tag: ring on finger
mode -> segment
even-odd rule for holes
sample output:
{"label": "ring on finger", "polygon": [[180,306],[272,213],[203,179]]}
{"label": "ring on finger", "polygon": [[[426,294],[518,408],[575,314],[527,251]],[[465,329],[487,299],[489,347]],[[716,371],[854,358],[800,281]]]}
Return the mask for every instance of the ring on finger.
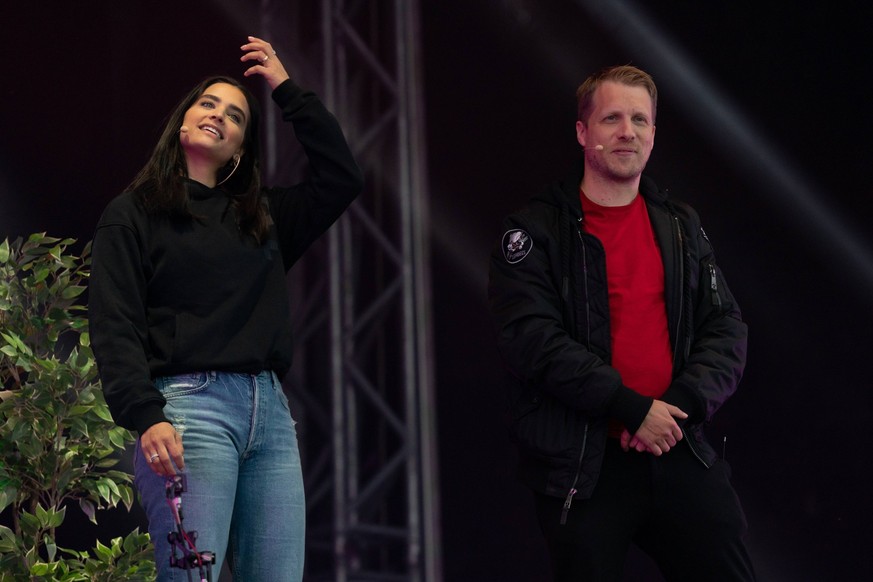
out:
{"label": "ring on finger", "polygon": [[270,57],[269,55],[265,55],[263,59],[261,59],[262,64],[263,63],[267,63],[266,62]]}
{"label": "ring on finger", "polygon": [[149,457],[149,463],[153,463],[157,460],[159,459],[159,454],[155,453]]}

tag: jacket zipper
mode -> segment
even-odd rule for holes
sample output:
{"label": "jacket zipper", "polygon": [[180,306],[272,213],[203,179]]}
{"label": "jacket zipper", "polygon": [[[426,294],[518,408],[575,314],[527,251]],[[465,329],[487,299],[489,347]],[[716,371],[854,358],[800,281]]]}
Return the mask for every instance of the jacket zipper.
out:
{"label": "jacket zipper", "polygon": [[[680,247],[679,252],[681,274],[679,287],[680,291],[680,302],[679,317],[677,321],[676,334],[677,342],[679,341],[681,329],[681,324],[685,310],[684,305],[685,298],[684,295],[685,286],[684,265],[684,240],[682,236],[681,225],[678,217],[674,216],[679,243]],[[710,466],[700,454],[684,427],[682,427],[683,440],[687,443],[689,448],[694,456],[704,467],[709,468]],[[717,286],[714,266],[710,263],[709,268],[711,276],[711,288],[717,295]],[[685,358],[688,359],[690,352],[690,337],[686,337],[685,342]],[[675,365],[676,352],[674,349],[674,367]]]}
{"label": "jacket zipper", "polygon": [[586,422],[583,434],[583,441],[578,460],[577,467],[571,487],[565,499],[561,515],[560,522],[561,525],[565,525],[569,511],[571,507],[573,499],[577,492],[576,485],[578,481],[581,470],[582,463],[587,445],[587,441],[588,423]]}
{"label": "jacket zipper", "polygon": [[583,272],[583,279],[585,298],[586,320],[586,346],[589,350],[591,345],[590,330],[590,308],[588,282],[587,261],[587,253],[585,244],[582,235],[581,225],[582,221],[581,217],[577,219],[577,235],[579,239],[582,252]]}
{"label": "jacket zipper", "polygon": [[711,279],[710,283],[710,287],[712,296],[712,305],[718,307],[720,311],[722,304],[718,289],[717,277],[716,270],[714,264],[709,263],[708,267]]}
{"label": "jacket zipper", "polygon": [[[711,261],[708,265],[711,281],[710,280],[711,297],[712,305],[721,309],[722,303],[718,290],[717,276],[715,266]],[[713,246],[705,231],[701,225],[700,230],[703,237],[711,247]]]}
{"label": "jacket zipper", "polygon": [[[561,515],[560,524],[565,525],[574,496],[579,492],[576,488],[581,471],[583,461],[587,446],[588,423],[586,422],[584,428],[582,443],[572,484],[566,496]],[[577,218],[577,233],[582,251],[583,273],[583,278],[585,294],[586,322],[586,346],[590,348],[590,311],[588,297],[588,287],[587,256],[585,244],[582,237],[581,226],[582,218]]]}
{"label": "jacket zipper", "polygon": [[680,429],[683,435],[683,440],[687,443],[689,448],[694,456],[703,464],[703,466],[708,469],[712,466],[699,454],[692,440],[687,433],[684,427]]}
{"label": "jacket zipper", "polygon": [[674,215],[673,218],[676,229],[678,245],[679,271],[678,275],[679,281],[678,285],[679,295],[679,301],[678,314],[675,331],[675,336],[677,344],[674,348],[673,353],[673,367],[675,371],[677,361],[677,357],[680,347],[684,349],[686,359],[690,348],[688,344],[688,338],[686,338],[685,346],[680,346],[680,342],[682,337],[681,330],[685,310],[684,306],[685,298],[685,277],[684,264],[685,260],[684,253],[684,240],[682,234],[681,226],[678,217]]}

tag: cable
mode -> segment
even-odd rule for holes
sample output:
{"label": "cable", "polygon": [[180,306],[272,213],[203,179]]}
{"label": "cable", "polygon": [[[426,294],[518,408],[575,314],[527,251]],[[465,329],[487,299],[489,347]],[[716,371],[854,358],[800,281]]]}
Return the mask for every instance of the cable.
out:
{"label": "cable", "polygon": [[168,533],[168,540],[172,548],[169,566],[186,570],[189,582],[193,582],[191,578],[191,571],[197,568],[201,582],[211,582],[212,565],[215,561],[215,554],[210,551],[198,551],[195,543],[197,536],[197,531],[187,532],[183,526],[183,516],[181,498],[181,494],[187,490],[185,474],[177,474],[167,478],[166,483],[166,497],[172,513],[176,530]]}

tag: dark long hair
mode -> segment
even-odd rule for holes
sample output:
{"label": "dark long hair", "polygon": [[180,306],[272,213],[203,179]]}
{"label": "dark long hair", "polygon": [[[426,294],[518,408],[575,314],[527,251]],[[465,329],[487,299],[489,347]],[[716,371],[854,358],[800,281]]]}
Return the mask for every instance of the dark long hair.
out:
{"label": "dark long hair", "polygon": [[[186,186],[187,166],[179,135],[185,114],[195,101],[211,86],[217,83],[226,83],[239,89],[246,98],[250,113],[243,141],[244,153],[235,172],[219,187],[230,193],[241,232],[251,235],[261,244],[266,239],[268,228],[267,210],[261,198],[259,135],[260,112],[258,103],[249,90],[232,77],[214,76],[204,80],[194,87],[178,104],[169,117],[162,134],[149,160],[136,176],[129,187],[139,198],[148,212],[155,213],[165,213],[172,217],[196,219],[190,208],[190,202]],[[233,162],[229,161],[227,165],[219,171],[216,181],[220,182],[232,172]]]}

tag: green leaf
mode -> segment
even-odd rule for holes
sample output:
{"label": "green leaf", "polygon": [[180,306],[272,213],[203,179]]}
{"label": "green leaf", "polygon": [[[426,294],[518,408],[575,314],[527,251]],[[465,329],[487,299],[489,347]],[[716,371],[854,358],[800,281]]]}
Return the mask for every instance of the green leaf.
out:
{"label": "green leaf", "polygon": [[120,495],[118,486],[115,481],[109,478],[105,478],[100,480],[107,485],[112,493],[116,496],[112,499],[117,499]]}
{"label": "green leaf", "polygon": [[9,485],[5,485],[0,491],[0,513],[8,506],[15,501],[17,494],[17,489]]}
{"label": "green leaf", "polygon": [[37,284],[43,281],[47,278],[51,271],[48,267],[43,267],[36,270],[34,274],[32,279],[31,284]]}
{"label": "green leaf", "polygon": [[54,244],[60,241],[60,238],[50,237],[44,232],[40,233],[34,233],[29,236],[28,241],[30,243],[36,243],[41,245],[45,244],[46,245]]}
{"label": "green leaf", "polygon": [[47,529],[50,516],[49,517],[48,511],[39,504],[36,508],[36,515],[39,521],[40,526]]}
{"label": "green leaf", "polygon": [[4,539],[0,539],[0,555],[10,553],[17,552],[17,546],[12,540]]}
{"label": "green leaf", "polygon": [[124,486],[126,487],[120,487],[120,496],[127,510],[130,511],[132,507],[134,499],[133,494],[132,488]]}
{"label": "green leaf", "polygon": [[58,490],[62,491],[66,489],[69,484],[72,480],[74,473],[72,469],[66,466],[60,469],[60,472],[57,477],[57,486]]}
{"label": "green leaf", "polygon": [[110,429],[108,434],[110,441],[113,445],[119,449],[123,449],[125,446],[125,436],[124,429],[119,430],[117,429]]}
{"label": "green leaf", "polygon": [[[6,526],[0,525],[0,554],[7,552],[11,552],[16,551],[18,544],[18,538],[12,530]],[[138,528],[133,531],[138,532]]]}
{"label": "green leaf", "polygon": [[69,286],[64,288],[61,294],[64,299],[71,299],[79,296],[85,291],[86,287],[82,286]]}
{"label": "green leaf", "polygon": [[30,567],[30,574],[33,576],[45,576],[49,574],[53,568],[48,564],[39,562]]}
{"label": "green leaf", "polygon": [[8,262],[10,255],[10,247],[8,239],[4,239],[4,240],[0,245],[0,263],[4,264]]}
{"label": "green leaf", "polygon": [[36,563],[39,557],[36,547],[32,547],[25,555],[24,562],[26,568],[30,569],[30,567]]}
{"label": "green leaf", "polygon": [[79,404],[73,406],[68,409],[68,416],[80,416],[85,414],[93,408],[89,405],[83,405]]}
{"label": "green leaf", "polygon": [[27,536],[32,537],[37,533],[40,528],[40,520],[33,514],[26,512],[22,512],[20,515],[20,521],[22,528],[22,533]]}
{"label": "green leaf", "polygon": [[46,534],[43,538],[43,544],[46,549],[49,562],[53,562],[55,559],[57,548],[53,538]]}
{"label": "green leaf", "polygon": [[111,500],[109,487],[104,480],[101,480],[96,483],[96,485],[100,498],[107,501]]}
{"label": "green leaf", "polygon": [[87,388],[80,392],[78,400],[80,404],[90,404],[94,402],[97,398],[98,394],[102,394],[99,391],[91,387],[87,387]]}
{"label": "green leaf", "polygon": [[109,468],[114,466],[118,464],[119,460],[116,458],[106,458],[96,462],[94,466],[100,468]]}
{"label": "green leaf", "polygon": [[111,562],[113,557],[111,549],[106,546],[98,540],[97,541],[94,549],[95,553],[99,559],[104,562]]}
{"label": "green leaf", "polygon": [[59,511],[54,509],[49,510],[49,516],[48,527],[53,528],[59,527],[63,523],[65,516],[66,507],[62,507]]}
{"label": "green leaf", "polygon": [[75,435],[88,439],[90,432],[89,427],[89,423],[85,419],[81,417],[74,417],[70,419],[70,424],[71,428]]}
{"label": "green leaf", "polygon": [[113,422],[111,414],[105,404],[99,404],[94,406],[93,411],[97,416],[104,420],[109,422]]}
{"label": "green leaf", "polygon": [[57,549],[62,553],[70,556],[78,560],[87,560],[91,555],[86,551],[79,551],[71,549],[59,547]]}
{"label": "green leaf", "polygon": [[49,253],[49,249],[44,248],[40,247],[35,247],[33,248],[23,249],[22,255],[22,269],[26,268],[27,264],[32,262],[38,258],[46,255]]}
{"label": "green leaf", "polygon": [[6,333],[0,332],[0,336],[2,336],[8,343],[16,348],[19,352],[26,353],[30,352],[26,345],[24,343],[18,336],[13,333]]}

